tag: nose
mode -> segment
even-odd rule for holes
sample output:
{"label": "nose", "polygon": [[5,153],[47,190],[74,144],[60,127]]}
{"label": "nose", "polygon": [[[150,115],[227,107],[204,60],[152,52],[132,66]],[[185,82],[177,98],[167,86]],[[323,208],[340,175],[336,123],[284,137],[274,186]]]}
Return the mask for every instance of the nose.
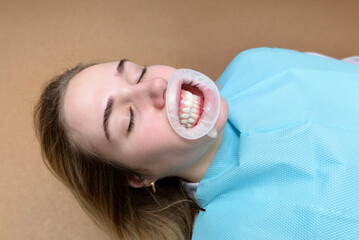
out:
{"label": "nose", "polygon": [[156,108],[160,109],[164,107],[165,105],[165,94],[164,94],[167,87],[167,81],[164,79],[159,77],[155,77],[153,78],[148,80],[142,83],[139,83],[138,88],[139,92],[138,93],[138,99],[142,99],[147,102],[151,104]]}

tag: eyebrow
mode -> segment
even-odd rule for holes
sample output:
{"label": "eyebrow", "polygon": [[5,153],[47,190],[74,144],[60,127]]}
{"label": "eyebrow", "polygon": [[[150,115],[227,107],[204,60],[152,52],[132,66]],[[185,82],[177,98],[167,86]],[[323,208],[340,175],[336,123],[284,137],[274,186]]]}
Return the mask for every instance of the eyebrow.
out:
{"label": "eyebrow", "polygon": [[129,61],[126,59],[122,59],[119,63],[117,67],[117,69],[118,73],[122,74],[124,70],[125,64],[125,62]]}
{"label": "eyebrow", "polygon": [[111,142],[110,137],[108,130],[108,124],[109,118],[112,112],[113,102],[114,100],[111,96],[107,101],[107,103],[104,111],[103,120],[103,127],[107,140]]}
{"label": "eyebrow", "polygon": [[[111,143],[110,136],[108,129],[109,118],[110,118],[112,112],[114,100],[113,97],[109,97],[109,98],[106,105],[103,116],[103,128],[106,138]],[[118,73],[122,74],[124,70],[125,66],[125,62],[129,61],[126,59],[122,59],[119,63],[116,69]]]}

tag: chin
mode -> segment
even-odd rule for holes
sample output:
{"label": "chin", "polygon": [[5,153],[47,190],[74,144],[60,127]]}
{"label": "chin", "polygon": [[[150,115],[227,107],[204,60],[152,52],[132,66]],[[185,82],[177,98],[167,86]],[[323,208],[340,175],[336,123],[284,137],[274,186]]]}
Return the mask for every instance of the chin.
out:
{"label": "chin", "polygon": [[228,109],[228,105],[225,99],[221,96],[221,103],[220,112],[217,121],[215,125],[215,129],[216,128],[218,132],[222,132],[223,129],[226,124],[227,123],[229,110]]}

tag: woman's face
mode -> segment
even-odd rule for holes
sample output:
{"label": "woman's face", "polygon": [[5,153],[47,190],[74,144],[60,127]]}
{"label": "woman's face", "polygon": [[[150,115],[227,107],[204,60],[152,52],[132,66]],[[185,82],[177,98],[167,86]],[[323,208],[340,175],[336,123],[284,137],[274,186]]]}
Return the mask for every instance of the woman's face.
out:
{"label": "woman's face", "polygon": [[[168,66],[152,66],[145,68],[129,61],[123,60],[119,62],[113,62],[94,65],[77,74],[69,83],[64,99],[63,111],[70,135],[74,140],[95,150],[96,153],[111,160],[116,161],[127,167],[134,169],[145,175],[151,176],[155,179],[168,176],[179,176],[201,159],[215,141],[207,136],[197,140],[187,140],[177,135],[171,127],[167,117],[165,105],[165,95],[168,79],[175,69]],[[227,119],[228,111],[226,101],[222,98],[220,116],[215,126],[220,132],[223,128]]]}

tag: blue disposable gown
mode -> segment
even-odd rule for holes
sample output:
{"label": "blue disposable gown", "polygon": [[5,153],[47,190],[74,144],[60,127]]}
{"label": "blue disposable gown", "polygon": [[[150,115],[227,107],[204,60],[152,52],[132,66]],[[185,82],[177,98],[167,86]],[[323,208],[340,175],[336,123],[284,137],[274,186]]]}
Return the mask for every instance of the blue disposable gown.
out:
{"label": "blue disposable gown", "polygon": [[353,64],[283,49],[258,48],[246,51],[238,55],[225,70],[218,82],[224,85],[221,94],[227,101],[229,106],[229,118],[224,130],[223,140],[215,157],[197,189],[197,196],[202,208],[207,209],[198,215],[194,228],[193,239],[205,240],[238,239],[250,240],[311,239],[359,239],[359,67]]}

